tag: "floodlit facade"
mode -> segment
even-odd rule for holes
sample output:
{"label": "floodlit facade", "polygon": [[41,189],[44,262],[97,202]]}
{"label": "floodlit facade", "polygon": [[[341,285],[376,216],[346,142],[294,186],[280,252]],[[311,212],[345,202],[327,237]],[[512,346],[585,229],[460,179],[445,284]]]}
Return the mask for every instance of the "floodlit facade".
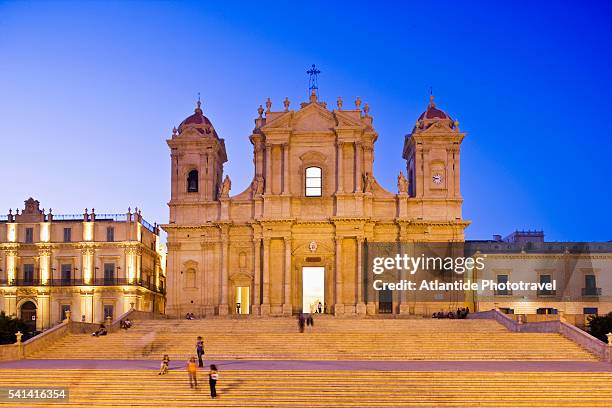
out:
{"label": "floodlit facade", "polygon": [[326,313],[356,315],[384,313],[420,314],[428,311],[426,304],[409,301],[405,293],[379,293],[371,295],[364,287],[362,243],[367,242],[401,242],[419,241],[462,242],[468,221],[462,218],[462,199],[460,191],[460,146],[464,136],[455,120],[436,106],[432,97],[426,111],[417,119],[408,137],[397,137],[398,156],[402,150],[406,165],[398,175],[397,191],[388,191],[378,184],[373,173],[375,143],[378,137],[368,105],[357,98],[353,107],[346,107],[342,98],[338,98],[336,108],[330,109],[313,91],[308,100],[293,110],[286,98],[279,110],[273,110],[269,98],[265,109],[260,105],[253,132],[247,137],[253,146],[253,179],[245,191],[230,196],[231,180],[222,170],[227,157],[224,141],[204,114],[198,101],[195,113],[183,121],[167,142],[171,152],[171,190],[169,222],[161,227],[168,232],[168,272],[167,313],[176,317],[191,312],[197,315],[230,314],[284,315],[308,311],[320,303]]}
{"label": "floodlit facade", "polygon": [[165,268],[163,249],[159,241],[159,228],[146,222],[138,210],[121,214],[97,214],[93,211],[74,215],[55,215],[49,210],[47,214],[39,208],[39,202],[31,198],[26,201],[24,209],[0,218],[0,310],[9,315],[17,316],[31,323],[32,329],[43,330],[53,326],[70,315],[72,320],[91,322],[102,322],[108,317],[114,319],[133,307],[138,310],[164,312]]}

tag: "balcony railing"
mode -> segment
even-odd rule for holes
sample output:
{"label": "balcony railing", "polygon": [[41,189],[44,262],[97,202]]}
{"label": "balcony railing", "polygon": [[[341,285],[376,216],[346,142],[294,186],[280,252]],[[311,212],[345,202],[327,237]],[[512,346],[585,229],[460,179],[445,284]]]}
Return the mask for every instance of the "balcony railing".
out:
{"label": "balcony railing", "polygon": [[545,297],[556,296],[556,290],[538,290],[537,292],[537,296]]}
{"label": "balcony railing", "polygon": [[582,296],[601,296],[602,292],[602,288],[590,287],[588,288],[582,288]]}
{"label": "balcony railing", "polygon": [[495,296],[512,296],[512,290],[508,289],[504,290],[495,290],[494,293]]}
{"label": "balcony railing", "polygon": [[81,278],[77,279],[49,279],[45,281],[38,279],[16,279],[9,281],[5,280],[0,280],[0,286],[44,286],[55,287],[78,286],[139,286],[155,292],[163,293],[163,288],[157,288],[155,284],[140,280],[139,282],[135,280],[131,281],[126,278],[96,278],[88,282]]}
{"label": "balcony railing", "polygon": [[127,214],[125,213],[123,214],[95,214],[95,220],[98,221],[106,221],[110,220],[115,221],[127,221]]}
{"label": "balcony railing", "polygon": [[53,214],[53,216],[52,217],[54,221],[83,221],[85,215],[81,214]]}
{"label": "balcony railing", "polygon": [[156,233],[155,228],[155,227],[148,222],[143,218],[141,220],[141,224],[152,233]]}

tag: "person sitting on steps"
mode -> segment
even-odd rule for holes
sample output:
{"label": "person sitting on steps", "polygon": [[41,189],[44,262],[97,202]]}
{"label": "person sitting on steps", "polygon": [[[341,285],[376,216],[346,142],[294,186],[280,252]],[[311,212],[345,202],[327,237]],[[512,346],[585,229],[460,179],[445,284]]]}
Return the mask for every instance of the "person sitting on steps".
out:
{"label": "person sitting on steps", "polygon": [[164,354],[161,364],[160,369],[160,373],[159,371],[158,375],[163,375],[168,373],[169,366],[169,362],[170,360],[168,354]]}
{"label": "person sitting on steps", "polygon": [[105,324],[100,324],[100,326],[98,330],[93,333],[92,332],[92,336],[96,336],[95,337],[107,335],[107,331],[104,325]]}

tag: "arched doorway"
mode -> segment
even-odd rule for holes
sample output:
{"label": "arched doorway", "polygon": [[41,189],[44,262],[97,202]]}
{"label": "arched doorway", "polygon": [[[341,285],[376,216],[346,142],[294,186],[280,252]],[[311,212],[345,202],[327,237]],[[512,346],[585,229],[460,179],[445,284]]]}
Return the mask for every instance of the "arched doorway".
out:
{"label": "arched doorway", "polygon": [[21,306],[20,312],[21,318],[28,326],[29,330],[34,331],[36,330],[37,306],[31,301],[25,301]]}

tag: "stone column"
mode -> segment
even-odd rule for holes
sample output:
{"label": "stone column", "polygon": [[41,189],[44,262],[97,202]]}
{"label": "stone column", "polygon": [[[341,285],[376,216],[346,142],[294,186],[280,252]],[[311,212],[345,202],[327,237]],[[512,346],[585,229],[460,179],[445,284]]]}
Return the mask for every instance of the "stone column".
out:
{"label": "stone column", "polygon": [[363,295],[363,259],[362,261],[363,253],[362,248],[364,239],[358,236],[357,241],[357,296],[356,313],[360,315],[366,315],[366,306],[364,302]]}
{"label": "stone column", "polygon": [[[408,293],[405,289],[399,292],[399,314],[410,314],[410,306],[407,299]],[[398,243],[400,256],[403,257],[406,251],[405,245],[401,242],[405,242],[405,239],[403,238],[404,234],[401,230],[404,227],[400,226],[400,234]],[[408,271],[402,267],[399,272],[399,280],[406,280],[408,277]]]}
{"label": "stone column", "polygon": [[291,315],[292,311],[291,296],[291,238],[285,236],[284,241],[285,253],[284,276],[284,292],[283,315]]}
{"label": "stone column", "polygon": [[344,163],[343,156],[343,142],[338,141],[337,146],[337,192],[340,193],[344,192],[344,188],[343,184],[344,180],[343,163]]}
{"label": "stone column", "polygon": [[266,144],[265,147],[265,159],[266,173],[264,178],[265,188],[265,194],[271,194],[272,176],[272,145]]}
{"label": "stone column", "polygon": [[6,275],[8,283],[16,280],[17,276],[16,277],[17,254],[17,250],[11,249],[5,252],[6,256],[6,266],[7,270]]}
{"label": "stone column", "polygon": [[253,270],[254,279],[252,312],[255,316],[256,315],[260,314],[260,309],[261,301],[260,297],[261,287],[261,267],[260,263],[261,253],[261,239],[257,238],[253,241],[254,257],[254,272]]}
{"label": "stone column", "polygon": [[289,180],[290,176],[289,165],[289,145],[286,143],[282,145],[283,153],[283,180],[282,195],[289,195]]}
{"label": "stone column", "polygon": [[342,272],[342,261],[341,257],[342,237],[336,237],[335,244],[336,248],[335,249],[335,296],[334,315],[340,315],[344,313],[343,294],[342,289],[343,285]]}
{"label": "stone column", "polygon": [[362,174],[361,166],[362,162],[362,150],[360,142],[355,142],[355,161],[356,159],[355,167],[354,190],[354,192],[362,192],[361,186]]}
{"label": "stone column", "polygon": [[270,311],[270,276],[269,267],[270,245],[270,238],[264,238],[263,243],[263,250],[264,248],[263,257],[263,296],[261,308],[261,315],[269,315]]}
{"label": "stone column", "polygon": [[82,256],[81,271],[84,283],[86,284],[90,284],[94,278],[95,269],[94,260],[94,248],[86,248],[82,250]]}
{"label": "stone column", "polygon": [[229,264],[229,238],[228,234],[229,232],[227,226],[221,230],[222,259],[221,282],[220,304],[219,307],[219,315],[226,315],[229,313],[229,309],[227,300],[228,296],[228,286]]}
{"label": "stone column", "polygon": [[39,249],[39,260],[40,280],[43,285],[47,284],[49,280],[54,278],[51,275],[51,249],[47,248]]}

